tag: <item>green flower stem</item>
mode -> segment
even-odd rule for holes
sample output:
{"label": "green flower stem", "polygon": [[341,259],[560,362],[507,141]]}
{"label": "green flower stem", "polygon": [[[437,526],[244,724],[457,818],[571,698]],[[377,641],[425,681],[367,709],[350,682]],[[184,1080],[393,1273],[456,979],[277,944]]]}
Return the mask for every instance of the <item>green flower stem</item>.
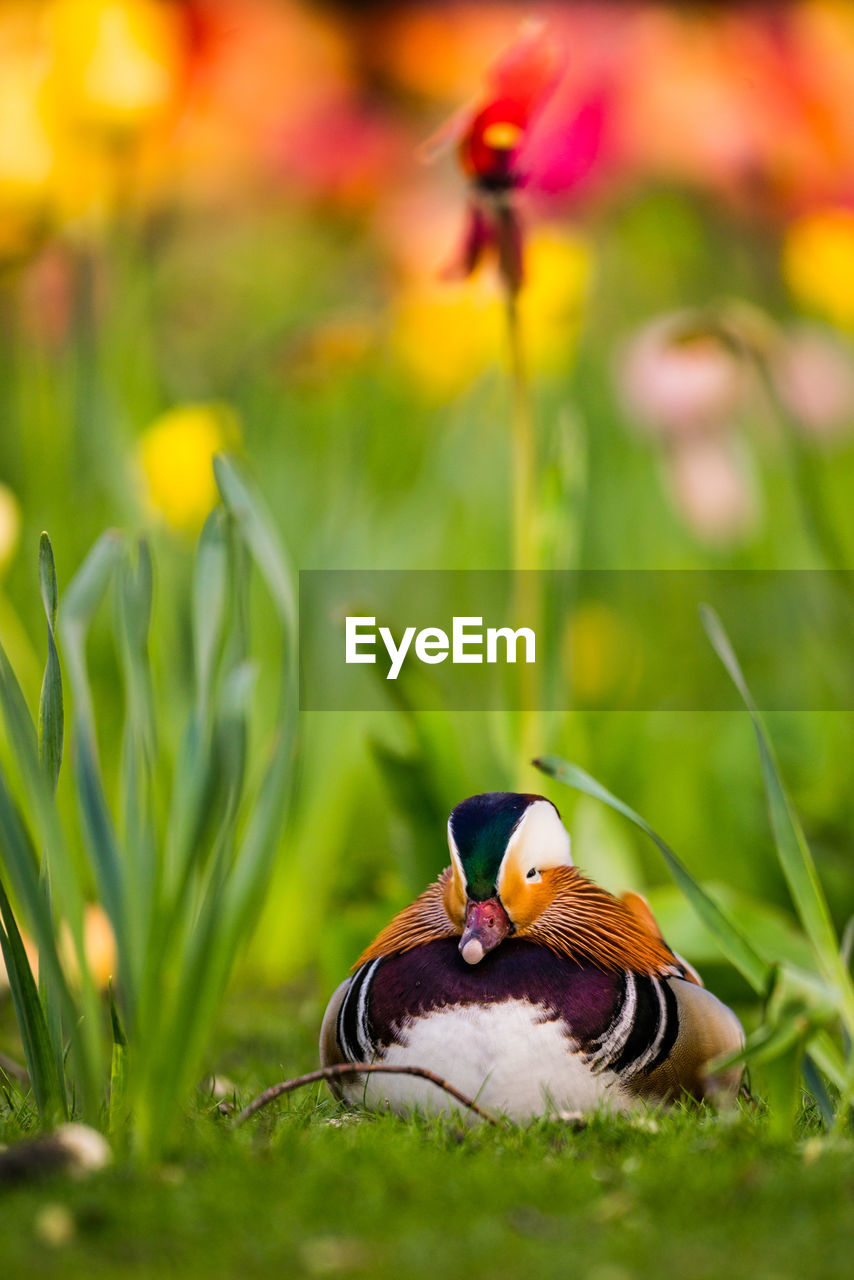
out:
{"label": "green flower stem", "polygon": [[[542,612],[539,539],[537,534],[536,433],[530,384],[525,363],[517,291],[507,285],[507,321],[511,383],[512,565],[515,572],[514,609],[516,624],[529,626],[539,635]],[[519,711],[517,769],[520,786],[524,787],[531,760],[543,750],[540,704],[540,683],[537,667],[523,663],[519,666],[517,689]]]}

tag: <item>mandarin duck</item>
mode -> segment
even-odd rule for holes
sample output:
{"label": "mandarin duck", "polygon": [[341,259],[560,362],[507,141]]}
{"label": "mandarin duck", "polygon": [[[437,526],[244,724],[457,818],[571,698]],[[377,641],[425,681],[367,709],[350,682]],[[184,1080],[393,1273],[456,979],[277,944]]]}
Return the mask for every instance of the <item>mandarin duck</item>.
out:
{"label": "mandarin duck", "polygon": [[[740,1066],[709,1077],[706,1064],[743,1046],[743,1031],[735,1014],[704,987],[695,971],[667,946],[644,899],[633,893],[618,899],[592,882],[572,864],[569,836],[553,803],[539,795],[489,792],[469,798],[453,809],[447,827],[452,865],[376,937],[331,998],[322,1023],[320,1047],[322,1065],[375,1062],[429,1069],[489,1110],[521,1122],[540,1115],[606,1109],[619,1110],[681,1098],[733,1100],[740,1082]],[[422,1077],[386,1073],[338,1078],[331,1086],[338,1097],[377,1109],[442,1111],[455,1105],[446,1093]]]}

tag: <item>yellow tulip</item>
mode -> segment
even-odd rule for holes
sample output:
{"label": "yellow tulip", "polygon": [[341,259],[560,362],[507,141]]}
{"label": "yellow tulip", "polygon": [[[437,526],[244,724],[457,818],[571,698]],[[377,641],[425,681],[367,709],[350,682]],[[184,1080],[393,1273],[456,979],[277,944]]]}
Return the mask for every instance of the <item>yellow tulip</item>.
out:
{"label": "yellow tulip", "polygon": [[13,9],[0,15],[0,261],[13,260],[27,253],[33,246],[46,213],[53,162],[53,150],[46,123],[44,106],[45,70],[32,14]]}
{"label": "yellow tulip", "polygon": [[47,9],[52,57],[54,86],[59,109],[65,111],[67,120],[78,127],[121,133],[142,128],[161,117],[173,101],[180,58],[180,31],[175,11],[156,0],[57,0]]}
{"label": "yellow tulip", "polygon": [[841,327],[854,326],[854,211],[842,208],[825,208],[800,217],[787,228],[783,250],[783,274],[789,288],[799,301]]}
{"label": "yellow tulip", "polygon": [[[451,283],[418,278],[405,288],[396,303],[392,341],[397,357],[424,392],[439,399],[458,393],[489,368],[500,362],[506,346],[506,304],[500,283],[493,272],[486,269],[468,280]],[[532,234],[526,246],[525,281],[519,297],[519,313],[528,364],[533,374],[555,374],[571,366],[580,319],[592,276],[592,257],[589,245],[580,235],[544,231]]]}
{"label": "yellow tulip", "polygon": [[196,532],[218,499],[212,468],[212,459],[216,453],[235,444],[240,434],[236,415],[227,405],[215,403],[181,405],[159,416],[144,432],[139,440],[137,457],[149,505],[174,529],[185,532]]}

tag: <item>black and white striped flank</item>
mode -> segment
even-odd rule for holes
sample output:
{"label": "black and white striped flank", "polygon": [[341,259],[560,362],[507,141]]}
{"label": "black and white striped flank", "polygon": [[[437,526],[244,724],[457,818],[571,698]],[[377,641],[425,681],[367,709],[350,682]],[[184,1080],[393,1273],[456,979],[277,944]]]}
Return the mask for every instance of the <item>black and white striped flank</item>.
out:
{"label": "black and white striped flank", "polygon": [[595,1074],[609,1069],[626,1079],[652,1072],[667,1057],[675,1042],[679,1029],[677,1001],[666,979],[635,974],[625,971],[623,990],[610,1023],[585,1052],[584,1058]]}
{"label": "black and white striped flank", "polygon": [[377,968],[382,961],[378,958],[363,965],[354,975],[338,1012],[337,1025],[337,1038],[340,1049],[347,1061],[355,1063],[372,1061],[376,1051],[371,1026],[369,1007],[370,988]]}

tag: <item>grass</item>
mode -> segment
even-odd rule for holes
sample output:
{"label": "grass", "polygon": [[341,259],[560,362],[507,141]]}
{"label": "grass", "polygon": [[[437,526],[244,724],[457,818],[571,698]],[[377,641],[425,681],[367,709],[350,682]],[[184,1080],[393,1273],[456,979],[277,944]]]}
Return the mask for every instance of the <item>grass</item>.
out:
{"label": "grass", "polygon": [[[639,1119],[597,1117],[580,1132],[553,1121],[499,1132],[422,1118],[349,1116],[322,1090],[308,1090],[267,1110],[241,1131],[233,1132],[201,1091],[184,1130],[176,1132],[167,1161],[144,1172],[120,1163],[82,1183],[59,1178],[3,1191],[0,1209],[5,1274],[24,1278],[61,1266],[63,1276],[313,1276],[500,1277],[526,1274],[607,1280],[664,1275],[717,1278],[801,1276],[805,1264],[824,1280],[850,1275],[854,1225],[849,1209],[854,1188],[854,1142],[817,1137],[809,1117],[802,1118],[799,1138],[774,1139],[760,1116],[745,1110],[726,1116],[677,1110]],[[310,994],[254,992],[232,998],[217,1036],[215,1066],[237,1082],[240,1102],[281,1076],[312,1065],[320,1006]],[[44,1238],[45,1207],[65,1205],[74,1224],[70,1240],[52,1247]]]}
{"label": "grass", "polygon": [[[147,542],[132,546],[115,530],[102,535],[69,586],[58,618],[73,706],[71,763],[81,818],[79,832],[65,833],[54,796],[63,754],[63,691],[60,662],[53,642],[58,592],[50,539],[43,533],[39,566],[50,643],[36,731],[20,687],[0,644],[0,703],[25,802],[19,807],[0,772],[0,941],[39,1117],[47,1128],[60,1118],[85,1118],[152,1155],[162,1151],[174,1115],[191,1084],[237,952],[253,926],[269,880],[275,844],[289,798],[296,729],[294,608],[289,570],[266,514],[227,457],[213,463],[225,505],[213,511],[201,535],[193,584],[195,700],[175,761],[168,795],[157,791],[167,763],[158,746],[156,702],[148,653],[154,574]],[[117,640],[125,671],[125,727],[122,738],[120,803],[111,809],[99,761],[98,722],[88,675],[87,640],[95,612],[113,587]],[[254,762],[251,710],[256,671],[247,635],[250,553],[261,569],[284,624],[282,692],[262,771]],[[112,1038],[109,1061],[99,1027],[98,994],[83,939],[83,905],[87,881],[71,851],[78,834],[115,941],[115,988],[110,984]],[[39,947],[41,991],[37,985],[3,881],[25,908]],[[57,943],[64,927],[74,941],[78,982]],[[247,800],[247,778],[255,775],[253,798]],[[104,1116],[104,1086],[109,1080],[109,1107]]]}

